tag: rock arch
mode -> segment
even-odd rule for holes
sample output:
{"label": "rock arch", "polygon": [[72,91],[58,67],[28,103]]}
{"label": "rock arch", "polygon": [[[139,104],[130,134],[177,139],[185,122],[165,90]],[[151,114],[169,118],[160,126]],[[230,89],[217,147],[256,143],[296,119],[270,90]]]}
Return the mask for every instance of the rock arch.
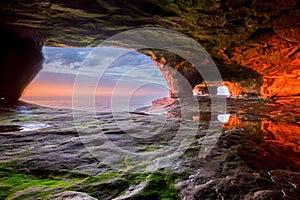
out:
{"label": "rock arch", "polygon": [[[38,72],[42,65],[41,40],[36,33],[42,34],[48,39],[47,45],[53,45],[66,44],[66,46],[95,46],[112,35],[134,28],[151,26],[158,27],[164,27],[179,31],[188,35],[198,41],[213,57],[221,73],[223,79],[233,83],[234,88],[237,82],[243,87],[249,87],[241,92],[264,96],[265,98],[280,96],[299,96],[300,92],[299,52],[300,30],[299,22],[300,12],[300,1],[295,0],[287,1],[267,1],[254,1],[250,7],[248,1],[242,2],[211,1],[211,3],[200,3],[196,1],[140,1],[103,1],[92,0],[87,2],[83,0],[65,1],[41,1],[33,0],[25,4],[12,1],[3,1],[0,7],[0,21],[1,27],[9,27],[13,30],[23,34],[18,35],[13,32],[6,32],[1,28],[0,83],[0,97],[7,101],[12,102],[19,98],[24,88]],[[158,56],[155,59],[169,85],[171,97],[191,96],[191,91],[186,91],[180,79],[176,78],[176,73],[164,68],[162,63],[176,69],[187,79],[191,87],[201,82],[201,75],[191,72],[193,67],[181,62],[164,57],[165,61]],[[249,75],[246,80],[243,72],[250,74],[245,68],[250,69],[260,74]],[[27,34],[32,39],[25,39]],[[248,15],[254,11],[255,15]]]}
{"label": "rock arch", "polygon": [[177,55],[172,54],[160,51],[157,54],[157,50],[154,54],[151,50],[149,51],[140,51],[143,53],[151,57],[153,61],[160,70],[168,85],[169,89],[169,94],[171,98],[189,98],[193,96],[193,88],[198,84],[203,81],[202,77],[192,64]]}

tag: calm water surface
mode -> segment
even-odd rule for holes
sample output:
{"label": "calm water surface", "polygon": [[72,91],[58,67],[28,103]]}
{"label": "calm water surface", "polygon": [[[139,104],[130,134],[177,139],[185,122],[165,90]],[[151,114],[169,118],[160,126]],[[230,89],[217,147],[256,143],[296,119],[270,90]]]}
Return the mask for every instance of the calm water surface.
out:
{"label": "calm water surface", "polygon": [[[134,96],[130,98],[129,102],[123,97],[122,96],[118,97],[114,97],[113,103],[110,96],[102,96],[100,97],[96,97],[95,100],[95,110],[98,112],[110,112],[112,107],[113,106],[115,110],[120,111],[133,111],[139,108],[143,107],[150,106],[153,100],[156,99],[161,98],[161,96]],[[21,100],[26,102],[48,107],[53,108],[62,108],[71,109],[73,108],[72,97],[46,97],[42,96],[40,97],[23,97]],[[82,110],[90,110],[90,108],[88,104],[93,102],[84,103],[85,101],[79,105],[76,104],[76,108]]]}

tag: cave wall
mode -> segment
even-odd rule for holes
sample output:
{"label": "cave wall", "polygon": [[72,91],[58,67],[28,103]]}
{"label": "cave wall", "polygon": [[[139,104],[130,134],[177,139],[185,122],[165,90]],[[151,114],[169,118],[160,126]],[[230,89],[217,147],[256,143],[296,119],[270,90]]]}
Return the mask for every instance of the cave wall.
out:
{"label": "cave wall", "polygon": [[146,49],[148,50],[140,50],[140,52],[145,54],[149,56],[160,70],[168,85],[169,89],[169,94],[171,98],[188,98],[193,96],[193,88],[204,80],[193,64],[189,63],[188,61],[177,55],[167,52],[168,51]]}
{"label": "cave wall", "polygon": [[[279,0],[232,0],[228,1],[202,0],[187,1],[183,0],[173,1],[147,0],[142,1],[134,0],[123,1],[119,0],[112,1],[106,0],[76,0],[72,1],[54,0],[27,0],[13,1],[3,0],[0,4],[0,24],[2,28],[13,30],[19,38],[25,38],[33,44],[20,48],[26,53],[22,55],[18,53],[14,55],[19,58],[9,64],[1,64],[3,74],[10,73],[5,69],[11,69],[18,83],[13,83],[4,75],[1,84],[2,96],[8,96],[12,99],[17,99],[24,88],[38,71],[41,59],[40,48],[43,44],[51,46],[76,46],[80,47],[95,46],[107,38],[117,33],[133,28],[149,26],[163,27],[175,30],[190,36],[201,44],[210,54],[216,63],[224,80],[230,85],[241,85],[240,94],[249,95],[259,95],[266,97],[286,96],[299,95],[299,62],[300,58],[299,45],[299,34],[300,2],[296,0],[285,1]],[[166,64],[180,72],[188,79],[192,87],[203,80],[193,69],[193,65],[177,59],[172,56],[164,56],[164,61],[158,53],[155,60],[161,69]],[[181,81],[175,73],[164,69],[162,73],[171,88],[170,96],[180,96],[191,95],[178,88]],[[7,37],[2,41],[13,44],[20,40],[12,37]],[[1,47],[2,52],[10,52],[6,47]],[[28,58],[32,58],[32,62],[28,62]],[[35,56],[30,56],[29,50]]]}
{"label": "cave wall", "polygon": [[25,88],[34,78],[41,69],[44,59],[42,52],[42,48],[41,39],[37,35],[36,40],[32,38],[33,32],[28,31],[25,35],[14,30],[1,28],[0,49],[0,104],[8,104],[15,101],[19,99],[22,93]]}
{"label": "cave wall", "polygon": [[289,27],[291,28],[278,30],[274,29],[269,29],[259,30],[249,38],[250,43],[246,45],[224,50],[225,49],[219,51],[219,56],[223,56],[223,62],[227,63],[229,66],[235,63],[253,70],[262,75],[263,79],[261,87],[261,96],[264,97],[289,96],[295,96],[300,94],[300,75],[299,77],[300,69],[300,27]]}

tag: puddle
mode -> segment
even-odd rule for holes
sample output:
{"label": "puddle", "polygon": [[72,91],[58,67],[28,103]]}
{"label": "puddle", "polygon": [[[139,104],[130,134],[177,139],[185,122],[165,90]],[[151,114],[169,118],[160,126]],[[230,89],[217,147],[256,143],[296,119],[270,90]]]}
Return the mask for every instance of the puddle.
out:
{"label": "puddle", "polygon": [[26,124],[24,124],[20,125],[22,129],[21,132],[27,131],[31,131],[40,129],[44,128],[49,127],[49,125],[44,123],[38,122],[26,122]]}

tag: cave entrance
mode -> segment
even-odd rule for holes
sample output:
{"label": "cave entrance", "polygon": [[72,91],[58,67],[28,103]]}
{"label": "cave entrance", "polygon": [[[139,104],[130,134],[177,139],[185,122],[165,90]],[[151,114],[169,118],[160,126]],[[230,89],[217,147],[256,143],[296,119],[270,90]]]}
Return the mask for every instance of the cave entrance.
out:
{"label": "cave entrance", "polygon": [[[64,108],[72,108],[73,92],[75,86],[78,90],[77,96],[83,99],[81,108],[85,109],[85,99],[89,100],[92,95],[95,102],[95,107],[100,111],[110,111],[110,107],[115,106],[121,111],[127,106],[129,111],[145,106],[151,105],[152,101],[164,97],[168,97],[169,89],[165,79],[162,75],[160,70],[150,57],[138,52],[122,48],[108,47],[86,48],[58,47],[52,47],[46,46],[42,49],[45,59],[43,68],[30,85],[26,89],[22,97],[22,100],[46,106]],[[115,54],[123,54],[115,60],[111,60]],[[76,79],[82,80],[80,85],[75,85]],[[103,66],[107,62],[111,62],[108,67]]]}
{"label": "cave entrance", "polygon": [[224,85],[208,86],[207,85],[205,82],[202,82],[194,87],[193,91],[193,95],[196,96],[202,96],[217,95],[229,97],[231,96],[231,94],[228,87]]}

